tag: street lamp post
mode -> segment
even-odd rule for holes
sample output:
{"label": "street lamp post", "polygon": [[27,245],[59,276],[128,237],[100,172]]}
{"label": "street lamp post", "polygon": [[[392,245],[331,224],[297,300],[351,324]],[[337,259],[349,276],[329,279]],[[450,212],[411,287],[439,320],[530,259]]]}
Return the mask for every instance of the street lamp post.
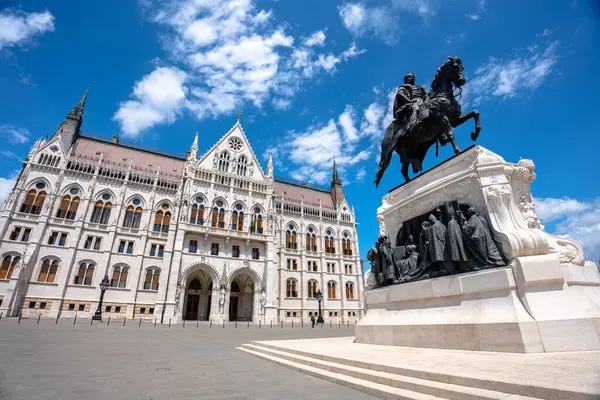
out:
{"label": "street lamp post", "polygon": [[317,321],[318,324],[323,324],[324,322],[324,318],[323,320],[322,313],[321,304],[323,299],[323,295],[320,289],[317,292],[317,298],[319,306],[318,316]]}
{"label": "street lamp post", "polygon": [[109,279],[107,275],[106,274],[100,284],[101,293],[97,309],[92,319],[98,321],[102,321],[102,304],[105,291],[106,291],[110,284]]}

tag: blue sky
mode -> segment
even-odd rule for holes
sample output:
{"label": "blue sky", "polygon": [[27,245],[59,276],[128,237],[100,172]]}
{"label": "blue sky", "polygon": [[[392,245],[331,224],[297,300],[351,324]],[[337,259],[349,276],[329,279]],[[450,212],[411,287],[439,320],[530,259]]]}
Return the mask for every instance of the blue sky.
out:
{"label": "blue sky", "polygon": [[[107,138],[118,132],[124,142],[184,156],[197,130],[200,134],[200,153],[208,148],[235,123],[237,111],[242,111],[242,124],[264,167],[267,153],[274,153],[276,175],[323,185],[329,181],[333,156],[339,164],[347,198],[356,209],[362,255],[377,237],[376,209],[386,191],[402,182],[396,155],[378,190],[372,183],[378,159],[377,149],[390,113],[390,96],[408,71],[416,72],[417,83],[428,86],[438,66],[449,56],[461,56],[468,80],[462,110],[479,109],[483,128],[478,143],[516,163],[520,157],[535,160],[537,177],[532,187],[537,211],[548,231],[572,237],[584,244],[586,259],[600,260],[600,200],[597,111],[594,93],[600,92],[598,65],[600,61],[600,7],[589,1],[407,0],[354,1],[306,0],[247,0],[117,1],[90,2],[66,1],[4,1],[0,7],[0,136],[0,198],[10,189],[20,163],[37,137],[52,134],[86,88],[90,88],[83,126],[84,132]],[[455,131],[460,147],[470,146],[469,123]],[[438,160],[432,151],[424,162],[427,169],[450,155],[451,148],[442,148]]]}

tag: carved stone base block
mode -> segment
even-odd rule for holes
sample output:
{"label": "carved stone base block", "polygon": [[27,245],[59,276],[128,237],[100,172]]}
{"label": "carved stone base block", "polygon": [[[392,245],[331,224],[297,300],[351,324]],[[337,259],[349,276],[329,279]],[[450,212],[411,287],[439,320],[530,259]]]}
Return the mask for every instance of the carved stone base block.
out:
{"label": "carved stone base block", "polygon": [[395,243],[404,222],[432,211],[446,201],[473,205],[487,221],[490,231],[506,262],[504,266],[371,289],[365,292],[366,314],[356,327],[356,342],[368,344],[484,351],[527,353],[591,350],[600,350],[600,275],[594,263],[584,262],[582,248],[575,241],[547,234],[537,219],[529,186],[535,177],[533,161],[523,159],[517,164],[507,163],[499,156],[479,146],[474,146],[416,179],[395,189],[385,196],[378,211],[381,233]]}

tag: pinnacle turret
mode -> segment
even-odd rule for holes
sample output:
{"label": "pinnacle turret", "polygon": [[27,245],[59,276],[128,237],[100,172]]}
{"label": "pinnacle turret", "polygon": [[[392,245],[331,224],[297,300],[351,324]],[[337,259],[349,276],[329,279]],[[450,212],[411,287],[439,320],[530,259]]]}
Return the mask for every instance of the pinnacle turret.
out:
{"label": "pinnacle turret", "polygon": [[334,157],[333,164],[333,172],[331,182],[331,188],[333,188],[338,185],[341,186],[342,184],[341,180],[338,173],[335,159]]}
{"label": "pinnacle turret", "polygon": [[272,153],[270,151],[266,172],[266,176],[268,179],[272,179],[273,177],[274,169],[272,157]]}

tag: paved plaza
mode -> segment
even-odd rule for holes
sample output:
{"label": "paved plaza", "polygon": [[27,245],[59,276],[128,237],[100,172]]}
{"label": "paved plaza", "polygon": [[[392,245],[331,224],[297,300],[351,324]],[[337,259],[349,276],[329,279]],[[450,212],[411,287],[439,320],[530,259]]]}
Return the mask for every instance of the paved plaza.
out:
{"label": "paved plaza", "polygon": [[57,326],[54,320],[42,319],[38,325],[36,319],[23,319],[19,325],[16,320],[3,318],[0,323],[0,400],[22,399],[33,400],[62,399],[248,399],[372,399],[373,397],[331,382],[315,378],[239,351],[236,347],[254,340],[267,340],[346,336],[354,335],[354,327],[328,326],[312,329],[307,325],[281,328],[278,324],[274,327],[242,324],[221,326],[191,323],[169,327],[152,324],[146,321],[139,328],[138,321],[128,321],[125,327],[121,321],[90,325],[90,321],[81,319],[73,326],[73,320],[61,319]]}

